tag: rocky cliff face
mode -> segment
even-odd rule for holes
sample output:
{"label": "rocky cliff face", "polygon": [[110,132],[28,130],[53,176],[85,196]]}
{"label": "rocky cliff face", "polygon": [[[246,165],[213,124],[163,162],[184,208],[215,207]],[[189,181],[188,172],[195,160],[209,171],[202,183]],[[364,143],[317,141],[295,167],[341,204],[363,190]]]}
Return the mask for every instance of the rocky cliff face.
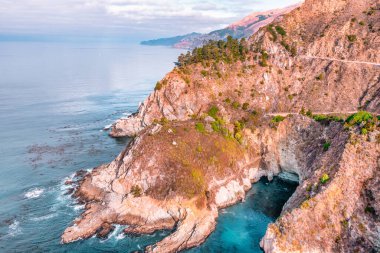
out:
{"label": "rocky cliff face", "polygon": [[[380,111],[379,94],[379,69],[380,57],[377,51],[380,47],[379,34],[380,25],[379,10],[368,15],[377,1],[332,1],[306,1],[304,5],[275,23],[285,31],[285,37],[279,34],[273,29],[263,28],[249,40],[250,53],[245,61],[232,64],[218,63],[210,66],[198,64],[182,69],[175,69],[162,80],[163,87],[150,95],[140,107],[138,114],[128,119],[118,121],[111,130],[111,136],[135,135],[154,120],[164,117],[171,120],[188,120],[191,116],[207,109],[211,104],[229,100],[240,104],[249,103],[249,109],[270,112],[298,112],[302,107],[317,112],[351,112],[361,108],[376,112]],[[268,59],[265,67],[260,66],[263,51],[268,54]]]}
{"label": "rocky cliff face", "polygon": [[[214,229],[218,215],[218,209],[231,205],[243,199],[253,183],[263,176],[270,178],[282,172],[298,174],[300,185],[284,207],[281,217],[269,227],[260,245],[267,252],[375,252],[380,250],[379,162],[380,146],[379,118],[375,115],[380,113],[379,94],[380,87],[379,56],[379,1],[353,1],[307,0],[304,5],[278,20],[271,26],[263,28],[245,44],[238,44],[240,55],[236,60],[225,59],[218,61],[204,60],[209,51],[204,48],[204,55],[193,57],[196,61],[173,70],[158,83],[155,90],[141,105],[138,112],[129,118],[115,122],[111,132],[112,136],[135,136],[133,142],[110,164],[100,166],[86,176],[75,193],[86,205],[86,212],[62,235],[62,241],[66,243],[100,233],[105,235],[113,223],[127,224],[126,233],[149,233],[161,229],[174,229],[174,232],[160,242],[147,248],[146,252],[174,252],[200,245]],[[372,111],[356,113],[345,120],[346,116],[355,113],[358,109]],[[235,50],[233,40],[226,51]]]}
{"label": "rocky cliff face", "polygon": [[[376,211],[371,212],[373,206],[379,207],[374,197],[379,195],[379,187],[372,184],[370,192],[365,194],[368,182],[378,181],[380,147],[378,143],[369,142],[364,138],[351,136],[347,139],[347,133],[335,133],[341,136],[336,136],[331,144],[338,148],[332,148],[319,157],[317,156],[307,167],[310,174],[302,180],[300,185],[285,206],[281,216],[276,223],[269,226],[265,236],[261,241],[261,245],[265,252],[375,252],[379,250],[379,235],[378,231],[380,223]],[[323,180],[324,175],[328,175],[328,182]],[[369,204],[367,194],[373,197]]]}

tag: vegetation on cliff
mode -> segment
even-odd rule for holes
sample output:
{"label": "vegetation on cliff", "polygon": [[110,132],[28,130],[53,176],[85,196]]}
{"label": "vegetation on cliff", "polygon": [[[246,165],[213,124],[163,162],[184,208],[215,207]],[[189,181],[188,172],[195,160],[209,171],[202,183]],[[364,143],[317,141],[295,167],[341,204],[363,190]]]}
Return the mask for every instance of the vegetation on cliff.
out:
{"label": "vegetation on cliff", "polygon": [[208,61],[213,61],[218,62],[222,61],[228,63],[235,62],[239,60],[244,61],[246,58],[248,51],[248,46],[247,42],[244,38],[240,40],[232,38],[233,37],[229,36],[226,41],[221,40],[217,41],[210,41],[202,47],[196,48],[190,53],[185,54],[181,54],[178,58],[178,66],[182,67],[196,63],[202,63]]}

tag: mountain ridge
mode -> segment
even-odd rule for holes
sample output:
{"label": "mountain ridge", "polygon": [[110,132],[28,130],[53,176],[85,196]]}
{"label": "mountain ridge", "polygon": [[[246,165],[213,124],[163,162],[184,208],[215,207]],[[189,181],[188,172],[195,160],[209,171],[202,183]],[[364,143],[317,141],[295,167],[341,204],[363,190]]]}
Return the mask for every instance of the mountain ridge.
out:
{"label": "mountain ridge", "polygon": [[274,9],[272,10],[255,12],[249,15],[238,21],[237,21],[222,29],[212,31],[206,34],[196,33],[192,33],[184,35],[173,37],[144,41],[141,42],[142,45],[148,45],[152,46],[156,45],[167,46],[171,46],[176,48],[187,49],[191,49],[202,46],[210,40],[225,40],[229,36],[240,39],[241,38],[247,38],[256,32],[259,28],[268,24],[280,16],[285,14],[298,7],[301,3],[293,5],[283,8]]}

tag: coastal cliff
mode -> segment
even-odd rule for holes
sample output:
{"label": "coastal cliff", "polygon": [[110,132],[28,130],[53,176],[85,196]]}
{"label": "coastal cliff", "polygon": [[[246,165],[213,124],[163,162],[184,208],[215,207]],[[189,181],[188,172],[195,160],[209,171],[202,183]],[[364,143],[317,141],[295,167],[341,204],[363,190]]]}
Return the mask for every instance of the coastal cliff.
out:
{"label": "coastal cliff", "polygon": [[157,83],[155,90],[141,105],[137,113],[128,118],[117,121],[111,129],[110,136],[134,136],[133,140],[113,162],[96,168],[84,177],[74,195],[86,204],[86,211],[64,233],[61,240],[65,243],[86,238],[98,233],[107,234],[115,223],[128,225],[125,233],[144,234],[163,229],[174,230],[171,234],[156,244],[146,248],[146,252],[176,252],[201,244],[215,228],[219,209],[232,205],[245,198],[246,191],[263,176],[271,178],[282,173],[298,174],[300,186],[285,205],[279,219],[269,226],[260,246],[267,252],[375,252],[380,249],[379,226],[380,204],[379,173],[380,136],[379,126],[380,56],[379,51],[380,7],[378,1],[353,1],[307,0],[302,6],[260,30],[248,40],[238,41],[230,38],[225,42],[214,42],[179,58],[179,66]]}

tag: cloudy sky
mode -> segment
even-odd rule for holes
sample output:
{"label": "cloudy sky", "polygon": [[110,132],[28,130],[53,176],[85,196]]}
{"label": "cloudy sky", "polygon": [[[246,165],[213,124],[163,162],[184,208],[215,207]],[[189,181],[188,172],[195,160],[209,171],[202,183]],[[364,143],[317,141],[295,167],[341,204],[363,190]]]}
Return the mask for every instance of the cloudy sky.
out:
{"label": "cloudy sky", "polygon": [[171,36],[193,32],[207,32],[224,27],[229,24],[242,18],[252,12],[282,7],[296,3],[301,0],[175,0],[0,0],[0,38],[15,37],[72,37],[105,38],[137,40]]}

